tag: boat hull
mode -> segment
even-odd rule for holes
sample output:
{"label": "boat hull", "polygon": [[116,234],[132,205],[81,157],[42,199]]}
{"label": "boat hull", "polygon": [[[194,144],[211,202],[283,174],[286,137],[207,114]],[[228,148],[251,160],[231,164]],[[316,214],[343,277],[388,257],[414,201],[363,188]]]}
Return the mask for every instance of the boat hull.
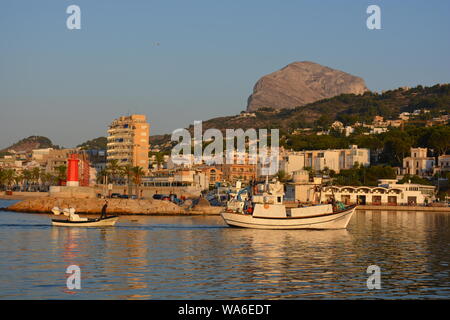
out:
{"label": "boat hull", "polygon": [[117,221],[120,218],[117,216],[106,217],[108,218],[98,219],[90,219],[87,221],[72,221],[64,220],[52,219],[52,225],[55,226],[79,227],[97,227],[110,226],[114,226]]}
{"label": "boat hull", "polygon": [[225,212],[221,213],[222,217],[229,226],[236,227],[260,229],[279,229],[283,230],[294,229],[346,229],[349,222],[355,211],[356,207],[354,206],[338,212],[307,217],[285,218],[266,218],[254,217],[251,215],[237,213]]}

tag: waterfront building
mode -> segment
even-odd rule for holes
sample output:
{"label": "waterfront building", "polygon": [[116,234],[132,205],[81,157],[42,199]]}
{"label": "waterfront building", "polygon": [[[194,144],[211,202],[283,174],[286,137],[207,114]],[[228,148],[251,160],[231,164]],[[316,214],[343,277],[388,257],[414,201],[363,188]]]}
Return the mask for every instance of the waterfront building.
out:
{"label": "waterfront building", "polygon": [[46,172],[54,175],[58,175],[58,167],[65,166],[67,167],[67,160],[71,154],[78,153],[78,149],[51,149],[49,153],[43,156],[38,162],[41,163],[41,166],[44,167]]}
{"label": "waterfront building", "polygon": [[293,201],[305,203],[319,203],[319,195],[318,190],[322,183],[322,178],[318,177],[310,178],[308,171],[304,170],[299,170],[292,173],[292,182],[287,183],[285,186],[285,200],[289,202],[289,201]]}
{"label": "waterfront building", "polygon": [[398,184],[396,179],[380,179],[377,187],[361,186],[329,186],[325,187],[320,191],[321,180],[310,180],[305,177],[286,185],[286,201],[307,202],[319,203],[319,201],[326,202],[333,198],[346,204],[377,205],[422,205],[432,202],[435,198],[435,187],[431,186],[407,183],[403,184]]}
{"label": "waterfront building", "polygon": [[4,157],[0,159],[0,168],[5,169],[11,169],[15,171],[16,172],[21,172],[23,169],[23,161],[19,160],[16,160],[16,158],[12,156],[4,156]]}
{"label": "waterfront building", "polygon": [[108,132],[107,155],[107,161],[115,160],[119,161],[119,165],[129,165],[142,167],[147,173],[149,166],[149,159],[148,155],[150,147],[149,144],[149,138],[150,126],[147,122],[145,115],[139,115],[135,114],[130,116],[123,116],[115,120],[110,124]]}
{"label": "waterfront building", "polygon": [[345,186],[338,187],[336,186],[324,188],[321,200],[326,201],[330,199],[334,196],[337,200],[341,201],[347,204],[355,203],[371,205],[423,205],[432,202],[435,198],[435,187],[433,186],[407,183],[402,184],[398,184],[396,179],[380,179],[377,187],[369,187],[363,186],[359,187]]}
{"label": "waterfront building", "polygon": [[[198,193],[202,190],[208,190],[210,185],[208,176],[203,172],[199,170],[181,169],[176,170],[160,170],[157,172],[155,172],[153,176],[147,176],[142,179],[142,183],[143,187],[153,188],[156,192],[158,188],[162,191],[164,187],[169,187],[171,188],[178,187],[189,188],[185,190],[189,190],[194,193]],[[175,188],[170,190],[176,190]]]}
{"label": "waterfront building", "polygon": [[427,157],[427,152],[428,152],[427,148],[411,148],[410,156],[403,159],[403,164],[402,173],[410,175],[417,175],[423,177],[432,175],[435,162],[435,159],[432,157]]}
{"label": "waterfront building", "polygon": [[217,168],[213,166],[208,166],[204,167],[198,168],[204,173],[208,180],[210,185],[214,185],[218,182],[222,182],[223,180],[223,172]]}
{"label": "waterfront building", "polygon": [[279,168],[291,176],[295,171],[302,170],[309,167],[316,171],[321,171],[326,168],[333,170],[337,173],[344,169],[350,169],[357,163],[366,166],[370,166],[370,149],[358,148],[355,144],[346,149],[315,150],[295,152],[291,151],[284,152],[280,158]]}
{"label": "waterfront building", "polygon": [[52,150],[40,160],[41,166],[45,166],[45,171],[55,176],[59,176],[59,172],[58,168],[63,167],[69,168],[69,160],[75,156],[77,160],[78,168],[78,185],[82,187],[86,187],[92,185],[94,177],[96,177],[96,171],[92,170],[90,161],[87,153],[78,149],[61,149],[57,150]]}
{"label": "waterfront building", "polygon": [[236,163],[232,164],[225,164],[221,166],[221,170],[223,175],[223,180],[224,180],[233,184],[237,182],[237,181],[241,181],[248,184],[251,181],[256,179],[256,172],[257,172],[255,164],[241,164]]}

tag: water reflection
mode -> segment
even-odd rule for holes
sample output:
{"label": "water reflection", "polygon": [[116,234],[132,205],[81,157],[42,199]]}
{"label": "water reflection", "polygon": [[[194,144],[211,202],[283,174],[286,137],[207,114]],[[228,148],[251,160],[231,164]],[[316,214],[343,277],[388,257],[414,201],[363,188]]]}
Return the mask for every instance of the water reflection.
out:
{"label": "water reflection", "polygon": [[[313,231],[291,231],[236,229],[226,227],[219,217],[122,217],[115,228],[60,228],[48,226],[50,216],[3,213],[0,217],[0,292],[0,298],[158,299],[209,299],[366,298],[388,298],[449,297],[449,258],[450,223],[448,214],[438,213],[357,211],[347,230]],[[66,278],[65,269],[72,264],[80,266],[82,273],[82,291],[69,291],[65,288]],[[366,286],[366,268],[372,264],[380,265],[382,272],[382,291],[369,291]]]}

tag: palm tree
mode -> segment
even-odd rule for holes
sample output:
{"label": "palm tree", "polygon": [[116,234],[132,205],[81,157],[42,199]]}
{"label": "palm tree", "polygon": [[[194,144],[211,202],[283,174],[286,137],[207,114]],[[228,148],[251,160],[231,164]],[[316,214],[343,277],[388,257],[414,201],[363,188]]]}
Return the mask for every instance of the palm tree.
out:
{"label": "palm tree", "polygon": [[161,167],[161,165],[164,161],[164,154],[160,152],[157,152],[155,155],[155,160],[157,164],[157,169],[159,170]]}
{"label": "palm tree", "polygon": [[17,186],[20,186],[20,190],[22,188],[23,184],[24,178],[23,174],[16,174],[14,178],[14,181]]}
{"label": "palm tree", "polygon": [[30,170],[28,169],[24,169],[26,170],[23,170],[22,174],[24,178],[24,183],[26,186],[26,191],[28,191],[29,186],[30,182],[32,179],[32,175]]}
{"label": "palm tree", "polygon": [[106,168],[104,169],[103,169],[97,172],[97,176],[96,179],[98,184],[102,184],[104,183],[104,179],[107,175],[108,177],[108,172]]}
{"label": "palm tree", "polygon": [[115,159],[110,161],[109,162],[106,169],[111,179],[111,182],[117,182],[117,176],[119,173],[121,168],[118,160]]}
{"label": "palm tree", "polygon": [[67,167],[66,165],[62,165],[55,168],[55,169],[57,173],[57,178],[59,181],[60,184],[62,180],[63,181],[66,180],[67,176]]}
{"label": "palm tree", "polygon": [[40,184],[39,183],[40,177],[41,172],[39,167],[36,167],[31,170],[31,177],[34,185]]}
{"label": "palm tree", "polygon": [[132,185],[131,185],[133,174],[133,167],[130,165],[128,164],[122,167],[121,168],[122,173],[126,178],[126,179],[128,186],[128,194],[131,195],[132,193]]}
{"label": "palm tree", "polygon": [[57,183],[58,178],[53,175],[49,173],[45,173],[44,171],[41,176],[41,180],[44,186],[48,189],[48,187],[56,183]]}
{"label": "palm tree", "polygon": [[5,182],[8,189],[10,189],[15,179],[16,173],[13,169],[8,169],[4,171],[4,182]]}
{"label": "palm tree", "polygon": [[134,166],[136,167],[132,167],[133,181],[136,187],[136,194],[140,199],[139,188],[142,182],[142,178],[143,178],[145,174],[143,168],[139,166]]}
{"label": "palm tree", "polygon": [[2,186],[3,187],[5,183],[5,174],[4,170],[0,168],[0,186]]}

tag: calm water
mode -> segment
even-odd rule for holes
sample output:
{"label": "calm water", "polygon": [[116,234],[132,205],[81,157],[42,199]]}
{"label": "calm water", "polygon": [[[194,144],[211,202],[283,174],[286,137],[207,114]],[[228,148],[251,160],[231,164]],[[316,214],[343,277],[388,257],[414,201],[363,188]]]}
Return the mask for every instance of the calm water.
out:
{"label": "calm water", "polygon": [[[450,213],[356,212],[347,230],[335,231],[283,231],[236,229],[226,227],[220,217],[122,217],[115,228],[67,228],[49,226],[50,216],[44,215],[0,212],[0,298],[5,299],[246,299],[403,298],[450,298],[450,276],[449,272],[450,254]],[[70,291],[66,287],[66,268],[73,263],[81,267],[81,290]],[[366,268],[374,263],[381,268],[382,290],[368,290]],[[12,202],[0,201],[0,208]]]}

